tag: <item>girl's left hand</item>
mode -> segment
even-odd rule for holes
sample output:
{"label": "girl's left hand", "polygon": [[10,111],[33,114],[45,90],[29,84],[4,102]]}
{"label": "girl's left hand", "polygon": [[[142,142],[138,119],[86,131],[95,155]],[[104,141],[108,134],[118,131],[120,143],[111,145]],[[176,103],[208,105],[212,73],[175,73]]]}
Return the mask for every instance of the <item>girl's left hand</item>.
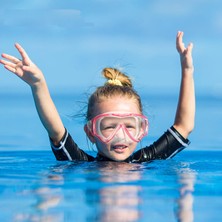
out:
{"label": "girl's left hand", "polygon": [[181,62],[182,68],[189,69],[193,69],[193,62],[192,55],[193,43],[189,43],[186,49],[184,42],[183,44],[183,37],[184,33],[180,31],[178,31],[176,39],[176,46],[178,53],[179,51]]}

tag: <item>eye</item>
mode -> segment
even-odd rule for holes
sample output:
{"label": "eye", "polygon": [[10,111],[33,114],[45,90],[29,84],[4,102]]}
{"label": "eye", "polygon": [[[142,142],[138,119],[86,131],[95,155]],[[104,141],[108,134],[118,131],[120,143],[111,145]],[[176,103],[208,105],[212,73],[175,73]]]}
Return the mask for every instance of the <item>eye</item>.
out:
{"label": "eye", "polygon": [[135,129],[135,125],[131,124],[127,124],[125,125],[127,129]]}
{"label": "eye", "polygon": [[110,129],[114,129],[116,127],[112,126],[107,126],[103,129],[107,130]]}
{"label": "eye", "polygon": [[112,130],[116,128],[116,124],[111,124],[109,125],[105,124],[107,125],[102,125],[101,128],[103,130]]}

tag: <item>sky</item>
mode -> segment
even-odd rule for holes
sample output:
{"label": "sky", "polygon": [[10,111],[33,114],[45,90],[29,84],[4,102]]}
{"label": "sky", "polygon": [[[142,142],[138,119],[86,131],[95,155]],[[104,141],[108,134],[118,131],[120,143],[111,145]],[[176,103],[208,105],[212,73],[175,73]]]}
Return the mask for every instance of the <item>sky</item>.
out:
{"label": "sky", "polygon": [[[51,93],[84,92],[89,88],[103,84],[104,81],[100,73],[104,67],[110,66],[119,68],[131,76],[135,87],[139,91],[150,93],[178,93],[180,81],[180,66],[179,57],[175,47],[175,38],[178,30],[184,31],[184,39],[185,45],[192,41],[194,45],[193,53],[195,72],[195,82],[197,95],[202,94],[208,94],[212,96],[222,97],[221,53],[222,49],[222,0],[216,0],[182,0],[89,0],[85,1],[77,0],[19,0],[0,0],[1,5],[0,12],[0,52],[19,56],[13,44],[18,41],[26,50],[33,62],[38,65],[45,75]],[[0,67],[0,92],[29,92],[29,87],[17,77]]]}

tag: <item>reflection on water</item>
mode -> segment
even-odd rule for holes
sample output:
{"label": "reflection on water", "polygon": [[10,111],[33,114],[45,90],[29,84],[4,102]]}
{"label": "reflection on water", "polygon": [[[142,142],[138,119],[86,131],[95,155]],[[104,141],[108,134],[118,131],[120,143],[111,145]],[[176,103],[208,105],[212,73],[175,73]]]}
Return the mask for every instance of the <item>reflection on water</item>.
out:
{"label": "reflection on water", "polygon": [[176,216],[179,222],[190,222],[194,221],[193,205],[194,199],[193,195],[194,189],[195,180],[196,176],[196,173],[188,168],[187,169],[183,169],[182,173],[181,171],[178,178],[179,181],[178,182],[181,186],[179,190],[179,197],[177,201],[177,207]]}
{"label": "reflection on water", "polygon": [[[140,181],[141,176],[140,169],[141,165],[123,163],[107,162],[102,162],[100,163],[95,163],[90,167],[83,166],[83,171],[85,174],[85,178],[81,177],[82,189],[85,193],[78,200],[74,199],[76,195],[75,190],[69,194],[70,202],[75,201],[85,201],[85,208],[92,208],[88,215],[85,210],[84,221],[102,221],[106,222],[113,221],[136,221],[140,218],[139,211],[140,197],[139,193],[142,187],[133,183]],[[68,197],[61,194],[62,189],[55,191],[55,189],[45,187],[34,191],[37,196],[38,203],[35,206],[38,211],[38,215],[44,212],[44,216],[39,217],[39,221],[46,221],[46,212],[50,212],[49,208],[59,207],[61,201]],[[54,166],[47,176],[47,182],[45,177],[43,178],[45,183],[51,184],[55,181],[56,184],[65,185],[68,179],[69,182],[71,176],[74,180],[72,183],[79,182],[80,178],[73,178],[73,173],[75,174],[76,170],[76,164],[68,164],[66,165],[60,165]],[[47,214],[47,221],[55,221],[54,215]],[[65,217],[66,212],[56,216],[58,221],[62,218],[65,220],[66,216]],[[72,173],[70,175],[66,172]],[[77,172],[81,169],[77,169]],[[68,189],[72,189],[69,186]],[[58,175],[55,174],[56,171]]]}
{"label": "reflection on water", "polygon": [[[175,161],[174,160],[154,162],[150,164],[135,164],[108,162],[97,162],[91,163],[75,162],[71,163],[69,162],[59,163],[52,161],[48,163],[43,161],[41,163],[37,160],[30,163],[24,159],[21,165],[21,158],[18,162],[5,158],[0,167],[4,168],[0,178],[0,188],[1,193],[0,206],[2,214],[0,217],[1,221],[13,221],[17,222],[24,221],[58,222],[63,221],[98,221],[105,222],[114,221],[118,222],[149,221],[177,221],[184,222],[199,221],[195,219],[194,206],[197,202],[194,195],[199,190],[197,186],[200,181],[196,181],[199,174],[198,169],[194,169],[195,163]],[[217,175],[221,177],[221,173],[217,171]]]}
{"label": "reflection on water", "polygon": [[140,187],[138,186],[126,186],[122,185],[124,186],[118,186],[108,187],[100,190],[100,197],[101,203],[103,207],[102,211],[99,216],[99,221],[132,221],[137,221],[140,217],[138,208],[140,203],[139,193]]}
{"label": "reflection on water", "polygon": [[105,162],[99,169],[100,179],[102,183],[106,184],[106,186],[102,187],[97,194],[101,208],[97,216],[95,221],[102,221],[106,222],[117,221],[115,222],[124,221],[137,221],[140,217],[139,206],[141,201],[140,196],[141,186],[135,183],[141,179],[140,165],[124,163]]}
{"label": "reflection on water", "polygon": [[[101,163],[95,163],[91,166],[86,167],[85,164],[80,164],[83,168],[83,172],[77,164],[57,165],[52,167],[51,170],[42,174],[41,182],[34,188],[29,190],[23,191],[23,195],[33,195],[36,202],[31,213],[19,213],[14,216],[14,221],[45,221],[49,222],[64,221],[69,221],[75,218],[75,213],[80,214],[78,204],[83,215],[77,217],[81,221],[98,221],[109,222],[113,221],[120,222],[124,221],[128,222],[135,221],[145,221],[144,214],[141,210],[141,206],[144,201],[143,188],[145,181],[141,185],[140,183],[143,179],[143,174],[148,172],[153,168],[144,168],[144,166],[124,163],[105,162]],[[193,198],[192,193],[194,189],[195,174],[188,169],[182,172],[175,172],[174,176],[178,181],[179,192],[178,192],[176,216],[178,221],[187,222],[193,221]],[[76,173],[80,176],[80,172],[85,173],[84,177],[75,179],[74,174]],[[75,187],[75,181],[79,185]],[[60,207],[62,210],[57,211]],[[68,188],[68,193],[65,192]],[[72,184],[73,186],[73,193],[72,190]],[[74,214],[72,215],[72,209]],[[95,175],[95,170],[97,171]]]}

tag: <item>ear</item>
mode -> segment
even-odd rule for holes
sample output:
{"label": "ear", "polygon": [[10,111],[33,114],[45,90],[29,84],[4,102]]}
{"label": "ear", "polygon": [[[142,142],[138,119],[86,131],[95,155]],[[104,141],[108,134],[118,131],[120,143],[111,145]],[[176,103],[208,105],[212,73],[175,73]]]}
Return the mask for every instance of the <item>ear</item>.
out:
{"label": "ear", "polygon": [[95,139],[87,125],[86,123],[84,126],[84,130],[87,136],[92,143],[95,143]]}

